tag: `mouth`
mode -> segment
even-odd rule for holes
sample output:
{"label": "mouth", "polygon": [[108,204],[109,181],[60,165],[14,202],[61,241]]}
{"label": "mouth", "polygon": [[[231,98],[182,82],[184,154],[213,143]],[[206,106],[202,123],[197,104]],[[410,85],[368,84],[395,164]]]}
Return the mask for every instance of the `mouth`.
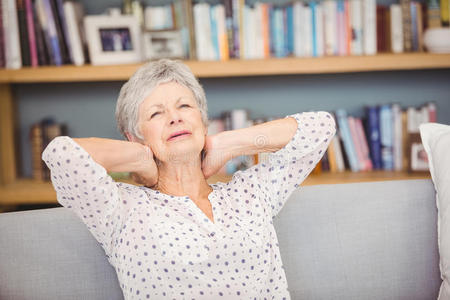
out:
{"label": "mouth", "polygon": [[186,136],[191,134],[191,132],[186,130],[182,130],[184,131],[179,131],[172,134],[168,139],[168,141],[173,140],[179,137]]}

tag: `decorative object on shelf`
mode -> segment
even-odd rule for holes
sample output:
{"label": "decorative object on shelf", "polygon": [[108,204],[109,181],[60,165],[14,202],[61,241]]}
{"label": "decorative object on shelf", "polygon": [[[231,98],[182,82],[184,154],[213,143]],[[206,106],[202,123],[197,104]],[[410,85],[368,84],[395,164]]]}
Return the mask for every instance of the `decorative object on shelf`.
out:
{"label": "decorative object on shelf", "polygon": [[185,55],[182,40],[182,36],[180,30],[171,30],[169,31],[146,31],[142,34],[143,38],[144,58],[148,60],[152,59],[167,58],[183,58]]}
{"label": "decorative object on shelf", "polygon": [[426,30],[424,38],[424,42],[426,47],[429,52],[438,53],[450,53],[450,27],[440,27],[436,28],[431,28]]}
{"label": "decorative object on shelf", "polygon": [[116,64],[137,63],[142,60],[141,31],[139,21],[136,17],[129,15],[119,15],[114,14],[108,15],[85,16],[84,23],[90,58],[92,65],[105,65]]}
{"label": "decorative object on shelf", "polygon": [[408,151],[410,164],[409,165],[409,172],[429,172],[428,162],[428,158],[420,137],[420,133],[414,133],[409,136]]}

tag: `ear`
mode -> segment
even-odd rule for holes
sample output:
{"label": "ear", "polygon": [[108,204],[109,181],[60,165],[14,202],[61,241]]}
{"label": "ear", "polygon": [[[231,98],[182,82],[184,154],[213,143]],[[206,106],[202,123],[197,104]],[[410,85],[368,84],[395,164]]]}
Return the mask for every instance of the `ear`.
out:
{"label": "ear", "polygon": [[128,141],[133,142],[135,142],[136,141],[133,135],[128,132],[125,132],[126,136],[128,140]]}

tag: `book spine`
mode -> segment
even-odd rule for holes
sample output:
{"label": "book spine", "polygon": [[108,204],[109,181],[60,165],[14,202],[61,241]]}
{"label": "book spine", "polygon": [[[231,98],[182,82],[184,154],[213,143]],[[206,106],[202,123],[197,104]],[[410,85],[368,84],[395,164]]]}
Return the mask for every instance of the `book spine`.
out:
{"label": "book spine", "polygon": [[352,140],[345,110],[339,108],[336,112],[337,119],[341,137],[344,145],[345,152],[347,156],[349,163],[352,172],[358,172],[359,168],[355,150]]}
{"label": "book spine", "polygon": [[75,65],[79,66],[85,64],[85,58],[83,48],[83,41],[81,35],[80,24],[82,17],[82,13],[81,4],[76,2],[70,1],[66,1],[63,5],[64,12],[67,25],[67,35],[69,39],[69,43],[71,50],[72,60]]}
{"label": "book spine", "polygon": [[291,4],[286,7],[287,29],[287,48],[286,55],[290,55],[294,53],[294,33],[293,14],[293,5]]}
{"label": "book spine", "polygon": [[39,65],[36,39],[35,30],[35,26],[33,14],[33,9],[31,0],[25,0],[25,5],[26,17],[28,33],[28,39],[30,51],[30,62],[32,67],[36,67]]}
{"label": "book spine", "polygon": [[361,118],[355,118],[355,125],[358,138],[359,139],[361,148],[364,165],[364,169],[368,171],[372,170],[373,169],[373,165],[371,160],[370,157],[367,139],[365,133]]}
{"label": "book spine", "polygon": [[362,36],[363,32],[362,9],[362,0],[350,0],[350,12],[352,33],[351,46],[351,55],[363,55],[363,41]]}
{"label": "book spine", "polygon": [[397,53],[402,53],[403,51],[403,30],[402,13],[401,6],[398,4],[391,4],[390,7],[390,17],[391,39],[391,48],[392,52]]}
{"label": "book spine", "polygon": [[56,66],[59,66],[63,64],[61,50],[55,22],[55,17],[53,14],[51,6],[50,0],[43,0],[43,5],[47,19],[48,25],[48,32],[51,44],[52,50],[53,48],[54,61]]}
{"label": "book spine", "polygon": [[402,137],[402,121],[401,116],[402,112],[399,104],[392,104],[393,124],[394,129],[393,132],[394,133],[393,138],[393,148],[394,166],[395,171],[401,171],[403,168],[403,160]]}
{"label": "book spine", "polygon": [[411,25],[412,48],[412,51],[418,51],[419,47],[418,42],[418,34],[417,13],[416,6],[414,2],[410,2]]}
{"label": "book spine", "polygon": [[22,66],[22,62],[20,46],[19,28],[17,14],[16,4],[16,0],[2,0],[1,5],[3,5],[2,10],[3,23],[5,48],[5,56],[6,68],[11,69],[20,69]]}
{"label": "book spine", "polygon": [[233,38],[234,52],[235,58],[240,58],[241,56],[240,41],[240,36],[242,28],[240,28],[240,24],[242,11],[240,9],[239,0],[232,0],[233,16],[233,34],[234,34]]}
{"label": "book spine", "polygon": [[269,26],[270,28],[269,19],[269,4],[265,3],[261,3],[262,9],[262,25],[263,47],[263,58],[269,58],[270,56],[270,31]]}
{"label": "book spine", "polygon": [[31,66],[30,48],[29,44],[28,35],[28,29],[25,10],[24,0],[18,0],[16,1],[17,13],[19,32],[20,42],[21,60],[22,58],[22,66]]}
{"label": "book spine", "polygon": [[368,121],[367,119],[368,130],[367,128],[369,139],[369,145],[371,157],[374,169],[382,169],[381,148],[380,134],[379,119],[379,111],[377,107],[367,107],[367,115]]}
{"label": "book spine", "polygon": [[209,13],[210,17],[211,35],[211,43],[213,47],[212,52],[212,57],[210,57],[214,60],[220,60],[220,54],[219,50],[220,50],[219,46],[218,33],[218,29],[216,15],[216,6],[210,6],[210,10]]}
{"label": "book spine", "polygon": [[347,56],[351,54],[352,34],[351,20],[350,9],[350,5],[349,0],[345,0],[344,3],[344,8],[345,28],[345,38],[346,50]]}
{"label": "book spine", "polygon": [[363,0],[363,39],[364,55],[375,55],[377,52],[377,43],[376,20],[376,0]]}
{"label": "book spine", "polygon": [[324,23],[323,14],[323,5],[319,2],[316,6],[316,38],[317,56],[319,57],[324,56],[324,26],[323,21]]}
{"label": "book spine", "polygon": [[411,4],[411,0],[400,0],[401,9],[402,13],[402,19],[403,39],[403,43],[404,51],[407,52],[411,52],[412,50],[412,38],[411,17],[411,12],[410,8]]}
{"label": "book spine", "polygon": [[311,15],[312,35],[312,55],[313,57],[317,57],[318,56],[317,51],[317,22],[316,9],[317,5],[315,2],[311,2],[310,5],[311,11]]}
{"label": "book spine", "polygon": [[393,124],[392,111],[390,105],[382,105],[380,108],[379,118],[380,116],[380,125],[381,147],[381,154],[383,169],[386,170],[392,170],[393,168]]}
{"label": "book spine", "polygon": [[358,169],[362,171],[366,171],[364,158],[363,155],[361,141],[358,136],[356,125],[356,121],[354,117],[348,116],[347,119],[350,132],[351,139],[352,139],[355,150],[357,160],[358,164]]}
{"label": "book spine", "polygon": [[29,134],[29,139],[31,148],[32,176],[33,180],[40,181],[44,181],[45,176],[44,171],[45,164],[43,162],[41,158],[42,153],[44,149],[43,142],[43,130],[41,124],[37,123],[31,126]]}
{"label": "book spine", "polygon": [[303,52],[306,57],[310,57],[313,56],[313,39],[312,18],[312,11],[310,6],[306,6],[304,10],[303,20],[304,36],[304,48]]}
{"label": "book spine", "polygon": [[337,44],[336,37],[337,39],[336,25],[337,21],[336,18],[337,10],[336,1],[323,1],[324,18],[324,22],[325,48],[325,54],[330,56],[338,54],[337,48]]}
{"label": "book spine", "polygon": [[226,34],[227,32],[228,47],[229,57],[231,58],[235,58],[234,47],[234,38],[233,40],[234,35],[233,16],[232,0],[224,0],[225,14]]}
{"label": "book spine", "polygon": [[347,55],[346,50],[346,42],[345,13],[345,9],[344,0],[337,0],[337,31],[338,51],[338,55],[343,56]]}
{"label": "book spine", "polygon": [[66,18],[63,6],[63,1],[61,0],[54,0],[55,2],[56,10],[59,22],[61,28],[62,42],[65,48],[64,49],[66,57],[66,62],[70,64],[73,64],[73,58],[72,49],[68,35],[67,21]]}

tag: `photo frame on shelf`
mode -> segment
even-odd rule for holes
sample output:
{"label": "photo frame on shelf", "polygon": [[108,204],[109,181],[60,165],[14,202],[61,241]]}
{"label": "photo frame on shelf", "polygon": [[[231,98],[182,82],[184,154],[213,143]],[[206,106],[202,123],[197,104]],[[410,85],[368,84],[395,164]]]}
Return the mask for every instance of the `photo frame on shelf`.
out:
{"label": "photo frame on shelf", "polygon": [[136,17],[129,15],[96,15],[94,16],[86,16],[84,19],[84,24],[90,59],[92,65],[107,65],[116,64],[137,63],[142,61],[142,54],[141,31],[139,21]]}
{"label": "photo frame on shelf", "polygon": [[421,173],[428,173],[429,171],[428,160],[427,155],[421,140],[419,133],[410,133],[408,140],[408,154],[409,164],[408,168],[410,172]]}
{"label": "photo frame on shelf", "polygon": [[144,59],[148,60],[164,58],[178,58],[182,59],[185,55],[182,40],[182,34],[180,30],[165,30],[161,31],[144,31],[142,35],[143,46],[144,52]]}

